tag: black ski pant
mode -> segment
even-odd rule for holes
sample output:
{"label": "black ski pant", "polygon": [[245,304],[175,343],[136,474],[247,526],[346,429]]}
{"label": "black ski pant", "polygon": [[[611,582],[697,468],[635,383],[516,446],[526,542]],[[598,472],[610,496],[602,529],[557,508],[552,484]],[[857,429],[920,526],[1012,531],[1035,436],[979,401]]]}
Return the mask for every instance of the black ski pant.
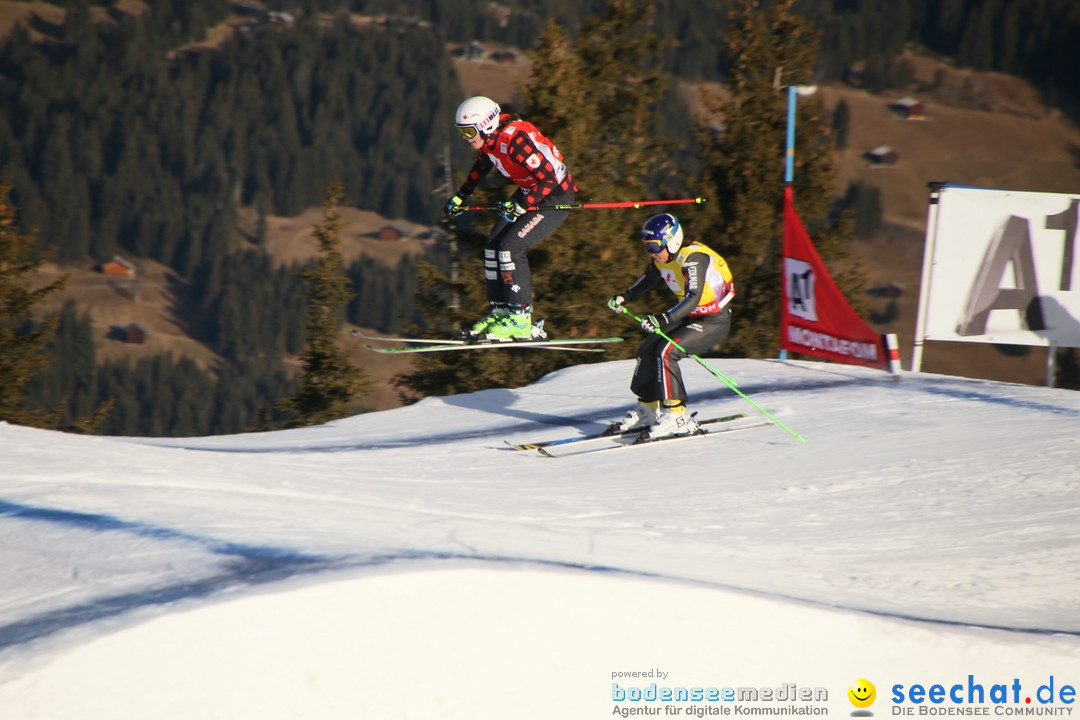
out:
{"label": "black ski pant", "polygon": [[645,402],[672,400],[687,401],[687,396],[678,362],[690,355],[700,355],[724,340],[730,332],[731,320],[730,310],[725,308],[718,313],[696,317],[689,317],[664,333],[687,352],[680,351],[674,344],[657,334],[651,334],[640,346],[637,353],[637,360],[630,387],[639,399]]}
{"label": "black ski pant", "polygon": [[[525,253],[551,235],[567,218],[571,211],[543,209],[543,205],[570,204],[574,201],[574,192],[570,191],[561,195],[546,198],[537,210],[526,212],[511,223],[501,217],[497,221],[486,243],[484,252],[485,286],[488,303],[524,307],[532,304],[533,294],[531,270]],[[524,205],[519,194],[515,193],[514,200]]]}

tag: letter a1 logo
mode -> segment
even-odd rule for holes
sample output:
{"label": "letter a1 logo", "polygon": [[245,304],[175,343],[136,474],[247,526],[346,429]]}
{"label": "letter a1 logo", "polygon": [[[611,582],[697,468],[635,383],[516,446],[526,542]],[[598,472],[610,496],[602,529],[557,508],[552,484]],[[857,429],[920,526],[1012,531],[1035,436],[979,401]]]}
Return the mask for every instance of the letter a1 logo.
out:
{"label": "letter a1 logo", "polygon": [[784,257],[784,270],[788,293],[788,313],[808,321],[814,322],[818,321],[814,290],[815,278],[814,270],[809,263],[789,257]]}

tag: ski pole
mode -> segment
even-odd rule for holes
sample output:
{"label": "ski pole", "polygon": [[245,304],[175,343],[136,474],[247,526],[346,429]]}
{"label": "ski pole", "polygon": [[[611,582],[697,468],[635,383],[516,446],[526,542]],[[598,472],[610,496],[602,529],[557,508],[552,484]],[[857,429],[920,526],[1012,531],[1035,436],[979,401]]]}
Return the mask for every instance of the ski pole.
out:
{"label": "ski pole", "polygon": [[[693,359],[724,383],[737,394],[749,403],[773,422],[802,443],[806,442],[804,438],[764,409],[740,390],[733,379],[727,376],[697,355],[692,354],[667,335],[657,328],[654,333],[666,340],[679,350]],[[644,320],[635,315],[625,308],[620,306],[620,311],[632,318],[640,324]]]}
{"label": "ski pole", "polygon": [[[706,200],[703,196],[694,198],[687,198],[667,200],[652,200],[630,201],[586,203],[559,204],[527,207],[525,211],[548,210],[610,209],[629,208],[639,208],[652,205],[685,204],[703,204]],[[464,210],[475,211],[495,211],[502,210],[502,206],[489,206],[475,205],[465,207]]]}

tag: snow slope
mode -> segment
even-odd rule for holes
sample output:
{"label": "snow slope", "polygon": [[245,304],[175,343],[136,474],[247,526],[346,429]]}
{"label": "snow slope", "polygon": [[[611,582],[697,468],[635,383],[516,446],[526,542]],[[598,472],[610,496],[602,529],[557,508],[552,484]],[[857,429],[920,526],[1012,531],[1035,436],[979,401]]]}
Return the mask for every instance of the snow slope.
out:
{"label": "snow slope", "polygon": [[[447,397],[306,429],[219,437],[172,439],[80,437],[0,424],[0,718],[603,718],[633,710],[683,716],[807,711],[811,714],[1072,713],[1068,688],[1080,684],[1080,500],[1080,393],[909,372],[898,379],[876,371],[819,362],[713,361],[747,395],[806,439],[803,445],[777,425],[749,427],[703,439],[552,459],[505,445],[596,431],[627,408],[630,360],[570,368],[525,388]],[[702,417],[746,411],[736,428],[765,418],[699,365],[684,362],[693,407]],[[650,688],[772,688],[772,697],[662,701],[631,697]],[[873,681],[879,695],[867,711],[853,707],[846,689],[860,677]],[[908,691],[942,685],[936,702]]]}

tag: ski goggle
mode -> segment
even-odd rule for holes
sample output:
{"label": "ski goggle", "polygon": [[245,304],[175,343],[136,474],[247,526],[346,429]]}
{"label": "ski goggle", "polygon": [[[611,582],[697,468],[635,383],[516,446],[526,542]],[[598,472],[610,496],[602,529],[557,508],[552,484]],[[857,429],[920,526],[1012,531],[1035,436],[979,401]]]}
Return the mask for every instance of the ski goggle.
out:
{"label": "ski goggle", "polygon": [[665,246],[663,242],[656,240],[643,240],[643,243],[647,251],[651,254],[657,254],[664,250]]}
{"label": "ski goggle", "polygon": [[462,126],[458,125],[457,130],[464,139],[470,140],[476,137],[478,133],[478,129],[474,125]]}

